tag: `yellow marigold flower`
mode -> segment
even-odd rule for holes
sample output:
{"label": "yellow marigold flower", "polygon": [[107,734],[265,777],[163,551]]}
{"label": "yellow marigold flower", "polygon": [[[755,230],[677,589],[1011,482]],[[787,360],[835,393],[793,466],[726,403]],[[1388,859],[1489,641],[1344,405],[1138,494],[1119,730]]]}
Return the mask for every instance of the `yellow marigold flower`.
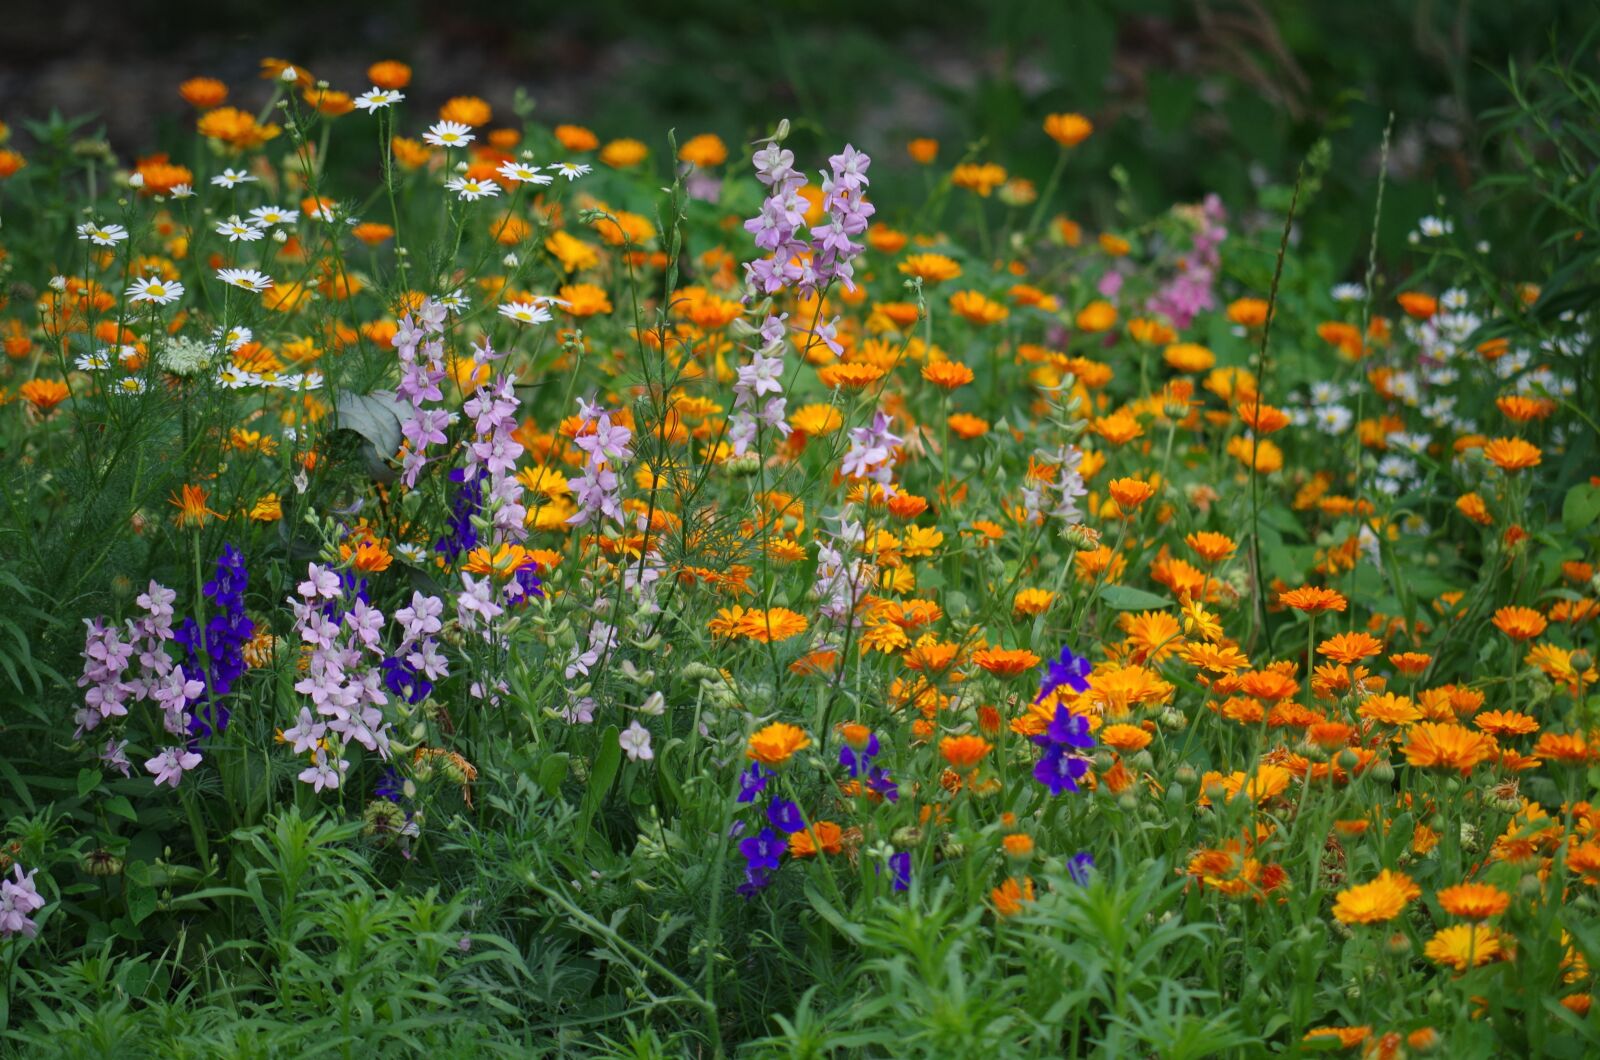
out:
{"label": "yellow marigold flower", "polygon": [[1009,315],[1009,310],[1002,304],[988,298],[980,292],[973,290],[968,290],[955,293],[950,298],[949,303],[952,311],[975,325],[984,326],[1002,321]]}
{"label": "yellow marigold flower", "polygon": [[557,231],[545,240],[544,246],[560,263],[565,272],[570,273],[596,268],[600,263],[600,256],[598,248],[577,239],[564,231]]}
{"label": "yellow marigold flower", "polygon": [[747,757],[769,768],[777,768],[786,764],[794,754],[810,746],[811,741],[806,733],[797,726],[782,722],[773,722],[752,734],[748,740]]}
{"label": "yellow marigold flower", "polygon": [[1152,734],[1140,726],[1123,723],[1104,726],[1096,735],[1099,742],[1123,754],[1132,754],[1148,746],[1152,740]]}
{"label": "yellow marigold flower", "polygon": [[1498,932],[1483,924],[1459,924],[1440,929],[1424,946],[1424,955],[1436,963],[1448,966],[1459,972],[1486,964],[1498,958],[1502,952]]}
{"label": "yellow marigold flower", "polygon": [[944,542],[944,534],[936,528],[912,526],[907,528],[903,537],[902,554],[907,558],[919,558],[929,556]]}
{"label": "yellow marigold flower", "polygon": [[257,499],[248,512],[248,517],[256,521],[269,522],[281,519],[282,515],[280,501],[277,493],[268,493]]}
{"label": "yellow marigold flower", "polygon": [[253,114],[233,107],[224,106],[209,111],[201,115],[197,122],[197,130],[202,136],[223,142],[241,150],[259,147],[280,134],[281,128],[275,124],[259,124]]}
{"label": "yellow marigold flower", "polygon": [[563,285],[559,290],[559,297],[571,304],[561,307],[567,314],[577,317],[588,317],[600,314],[609,314],[614,310],[606,291],[602,288],[591,284]]}
{"label": "yellow marigold flower", "polygon": [[707,133],[694,136],[680,147],[678,156],[680,160],[703,168],[719,165],[726,161],[728,152],[725,144],[717,135]]}
{"label": "yellow marigold flower", "polygon": [[1230,439],[1226,447],[1228,453],[1248,467],[1253,465],[1256,471],[1263,474],[1271,474],[1281,469],[1283,465],[1283,454],[1277,445],[1268,439],[1254,439],[1238,435]]}
{"label": "yellow marigold flower", "polygon": [[1409,876],[1386,869],[1372,882],[1347,888],[1338,893],[1333,912],[1336,919],[1345,924],[1364,924],[1383,923],[1393,919],[1401,913],[1408,902],[1420,896],[1420,890]]}
{"label": "yellow marigold flower", "polygon": [[647,146],[641,141],[631,138],[621,138],[608,142],[601,150],[599,156],[601,162],[613,168],[627,168],[641,163],[648,157],[649,151]]}
{"label": "yellow marigold flower", "polygon": [[994,163],[964,163],[956,167],[951,175],[951,181],[954,186],[975,192],[982,197],[989,197],[994,189],[1003,183],[1008,175],[1004,168]]}
{"label": "yellow marigold flower", "polygon": [[933,253],[911,254],[897,266],[900,272],[921,279],[926,283],[934,283],[959,277],[962,273],[960,265],[953,259],[941,254]]}
{"label": "yellow marigold flower", "polygon": [[1388,725],[1409,725],[1422,719],[1423,714],[1409,697],[1396,695],[1388,691],[1365,699],[1357,709],[1357,715],[1365,719]]}
{"label": "yellow marigold flower", "polygon": [[1013,611],[1020,616],[1035,616],[1047,610],[1053,601],[1055,594],[1051,591],[1035,588],[1027,588],[1018,592],[1013,601]]}
{"label": "yellow marigold flower", "polygon": [[1177,371],[1188,373],[1197,373],[1211,370],[1215,366],[1216,360],[1214,353],[1205,346],[1191,343],[1168,345],[1163,352],[1163,358],[1166,363]]}
{"label": "yellow marigold flower", "polygon": [[1093,131],[1093,124],[1081,114],[1073,113],[1049,114],[1044,121],[1043,128],[1047,135],[1063,147],[1068,148],[1076,146],[1091,135]]}
{"label": "yellow marigold flower", "polygon": [[791,415],[789,421],[794,430],[808,435],[825,436],[838,430],[843,424],[843,413],[837,406],[821,404],[811,404],[800,408]]}

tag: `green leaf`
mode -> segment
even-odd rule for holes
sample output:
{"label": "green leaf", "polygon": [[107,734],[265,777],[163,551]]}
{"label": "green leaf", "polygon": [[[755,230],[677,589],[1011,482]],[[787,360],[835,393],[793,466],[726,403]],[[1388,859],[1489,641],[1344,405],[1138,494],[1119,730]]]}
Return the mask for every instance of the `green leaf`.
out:
{"label": "green leaf", "polygon": [[1106,606],[1116,610],[1141,610],[1162,609],[1173,605],[1174,601],[1168,597],[1121,585],[1108,585],[1100,591],[1099,598]]}
{"label": "green leaf", "polygon": [[123,817],[129,821],[137,823],[137,813],[129,800],[124,796],[117,795],[111,797],[104,801],[103,805],[107,812]]}
{"label": "green leaf", "polygon": [[77,778],[77,794],[82,797],[99,787],[103,776],[99,769],[84,768],[79,771]]}
{"label": "green leaf", "polygon": [[399,451],[402,439],[401,425],[409,410],[392,391],[375,391],[368,394],[341,394],[336,403],[337,430],[353,432],[369,443],[362,454],[369,473],[378,482],[391,482],[397,475],[389,460]]}
{"label": "green leaf", "polygon": [[1562,519],[1565,529],[1572,534],[1579,534],[1592,527],[1600,515],[1600,488],[1587,483],[1581,483],[1571,488],[1567,493],[1563,504]]}
{"label": "green leaf", "polygon": [[622,756],[618,728],[612,724],[601,734],[599,750],[590,772],[587,789],[584,796],[575,833],[580,847],[586,845],[590,832],[589,825],[602,800],[610,788],[618,772]]}
{"label": "green leaf", "polygon": [[158,903],[157,893],[154,887],[147,884],[134,883],[130,881],[127,892],[127,902],[128,918],[132,924],[136,925],[145,919],[156,910]]}
{"label": "green leaf", "polygon": [[568,773],[569,767],[569,759],[565,753],[558,753],[546,757],[540,764],[537,779],[539,786],[552,798],[559,797],[561,786]]}

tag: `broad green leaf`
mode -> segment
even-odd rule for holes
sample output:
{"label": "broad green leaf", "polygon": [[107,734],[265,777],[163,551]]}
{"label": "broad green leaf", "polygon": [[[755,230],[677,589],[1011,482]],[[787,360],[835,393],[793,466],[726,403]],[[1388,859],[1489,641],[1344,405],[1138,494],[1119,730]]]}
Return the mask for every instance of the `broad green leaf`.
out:
{"label": "broad green leaf", "polygon": [[1171,598],[1126,586],[1118,585],[1109,585],[1100,590],[1099,599],[1107,606],[1116,610],[1154,610],[1172,606],[1174,602]]}

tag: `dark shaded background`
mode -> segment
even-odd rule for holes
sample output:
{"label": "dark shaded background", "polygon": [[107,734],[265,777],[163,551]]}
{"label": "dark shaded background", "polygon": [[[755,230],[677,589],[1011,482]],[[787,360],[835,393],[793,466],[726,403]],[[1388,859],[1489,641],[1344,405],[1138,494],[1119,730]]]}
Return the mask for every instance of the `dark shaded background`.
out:
{"label": "dark shaded background", "polygon": [[[1396,113],[1384,245],[1397,249],[1417,216],[1468,187],[1488,153],[1472,117],[1505,98],[1498,80],[1513,57],[1526,63],[1595,20],[1594,4],[1552,0],[1499,3],[1427,0],[1212,0],[999,0],[966,4],[931,0],[689,0],[672,4],[599,0],[559,5],[478,0],[305,3],[298,0],[172,0],[163,4],[28,0],[0,15],[0,117],[15,125],[56,108],[71,115],[94,111],[112,145],[124,158],[170,141],[191,118],[174,86],[197,73],[224,78],[246,106],[266,97],[256,72],[262,56],[289,58],[346,92],[366,89],[365,66],[379,58],[400,58],[416,68],[412,105],[427,109],[455,93],[481,94],[509,121],[513,92],[523,86],[537,103],[536,119],[587,123],[603,136],[635,135],[663,149],[665,129],[751,140],[785,115],[831,143],[847,137],[885,161],[904,164],[903,141],[914,135],[938,136],[948,162],[970,143],[1040,181],[1055,157],[1037,122],[1051,110],[1080,110],[1095,119],[1099,132],[1082,150],[1084,172],[1122,166],[1134,210],[1147,212],[1215,190],[1232,202],[1250,202],[1252,185],[1292,179],[1296,163],[1320,136],[1331,139],[1335,162],[1310,225],[1335,259],[1355,257],[1370,219],[1378,147],[1387,113]],[[1101,178],[1070,206],[1083,216],[1110,212],[1115,187]]]}

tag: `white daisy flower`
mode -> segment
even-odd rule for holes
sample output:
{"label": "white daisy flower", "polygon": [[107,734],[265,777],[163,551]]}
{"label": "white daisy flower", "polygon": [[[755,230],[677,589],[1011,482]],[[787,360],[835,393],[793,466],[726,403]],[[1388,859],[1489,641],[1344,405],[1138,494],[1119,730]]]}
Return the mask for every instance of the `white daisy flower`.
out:
{"label": "white daisy flower", "polygon": [[541,171],[540,167],[514,161],[506,161],[499,167],[498,172],[506,178],[513,181],[531,183],[537,185],[547,185],[553,183],[554,177]]}
{"label": "white daisy flower", "polygon": [[520,301],[502,304],[497,308],[500,314],[513,320],[527,324],[538,324],[551,321],[553,316],[544,306],[531,301]]}
{"label": "white daisy flower", "polygon": [[230,365],[222,368],[217,373],[216,382],[221,386],[227,389],[238,389],[261,384],[263,380],[260,376],[235,366]]}
{"label": "white daisy flower", "polygon": [[384,90],[375,87],[357,97],[354,101],[354,105],[359,109],[370,112],[389,107],[405,98],[403,93],[393,90]]}
{"label": "white daisy flower", "polygon": [[220,328],[214,329],[211,335],[212,341],[232,352],[238,350],[252,341],[253,333],[249,327],[235,326],[224,330]]}
{"label": "white daisy flower", "polygon": [[135,282],[125,292],[131,302],[151,302],[162,305],[166,305],[176,301],[184,292],[183,283],[166,280],[159,276],[147,276]]}
{"label": "white daisy flower", "polygon": [[194,191],[192,187],[189,183],[185,182],[174,185],[171,189],[170,196],[175,199],[185,199],[194,196]]}
{"label": "white daisy flower", "polygon": [[257,270],[224,268],[218,270],[217,276],[224,282],[239,288],[256,292],[264,291],[274,285],[272,278]]}
{"label": "white daisy flower", "polygon": [[123,226],[116,224],[97,225],[91,222],[87,222],[78,226],[77,231],[80,239],[87,240],[98,246],[115,246],[118,242],[128,239],[128,232]]}
{"label": "white daisy flower", "polygon": [[500,190],[498,185],[491,181],[486,181],[457,176],[447,181],[445,187],[449,190],[457,192],[460,198],[467,201],[474,201],[480,198],[497,196]]}
{"label": "white daisy flower", "polygon": [[143,378],[135,376],[126,376],[116,381],[113,387],[113,392],[122,396],[135,396],[146,392],[146,384]]}
{"label": "white daisy flower", "polygon": [[428,552],[423,546],[412,543],[402,543],[392,546],[392,552],[404,562],[414,565],[419,565],[425,562],[428,556]]}
{"label": "white daisy flower", "polygon": [[439,296],[436,301],[450,312],[458,314],[470,305],[469,301],[459,288],[446,295]]}
{"label": "white daisy flower", "polygon": [[445,147],[463,147],[475,139],[470,126],[462,123],[450,121],[438,121],[423,134],[424,141],[433,145]]}
{"label": "white daisy flower", "polygon": [[298,210],[290,210],[280,206],[270,205],[253,208],[250,212],[251,218],[250,223],[258,227],[263,228],[281,224],[292,224],[298,220],[299,214]]}
{"label": "white daisy flower", "polygon": [[1364,298],[1366,293],[1365,288],[1362,284],[1354,283],[1341,283],[1334,286],[1331,291],[1331,296],[1335,302],[1344,303],[1360,301]]}
{"label": "white daisy flower", "polygon": [[576,180],[578,177],[586,175],[592,171],[592,167],[586,164],[567,162],[555,163],[556,171],[570,181]]}
{"label": "white daisy flower", "polygon": [[229,242],[246,241],[255,241],[264,237],[264,232],[260,229],[242,221],[237,215],[233,215],[226,221],[218,225],[215,230],[217,234],[228,237]]}
{"label": "white daisy flower", "polygon": [[79,370],[88,371],[97,371],[109,369],[111,365],[111,359],[109,351],[102,349],[87,354],[81,355],[75,359],[75,365]]}
{"label": "white daisy flower", "polygon": [[226,188],[232,188],[241,183],[256,181],[258,178],[242,170],[236,170],[226,167],[222,173],[211,178],[210,183],[214,185]]}
{"label": "white daisy flower", "polygon": [[1419,222],[1419,229],[1423,236],[1434,238],[1453,233],[1453,222],[1448,219],[1444,219],[1433,216],[1425,216]]}

